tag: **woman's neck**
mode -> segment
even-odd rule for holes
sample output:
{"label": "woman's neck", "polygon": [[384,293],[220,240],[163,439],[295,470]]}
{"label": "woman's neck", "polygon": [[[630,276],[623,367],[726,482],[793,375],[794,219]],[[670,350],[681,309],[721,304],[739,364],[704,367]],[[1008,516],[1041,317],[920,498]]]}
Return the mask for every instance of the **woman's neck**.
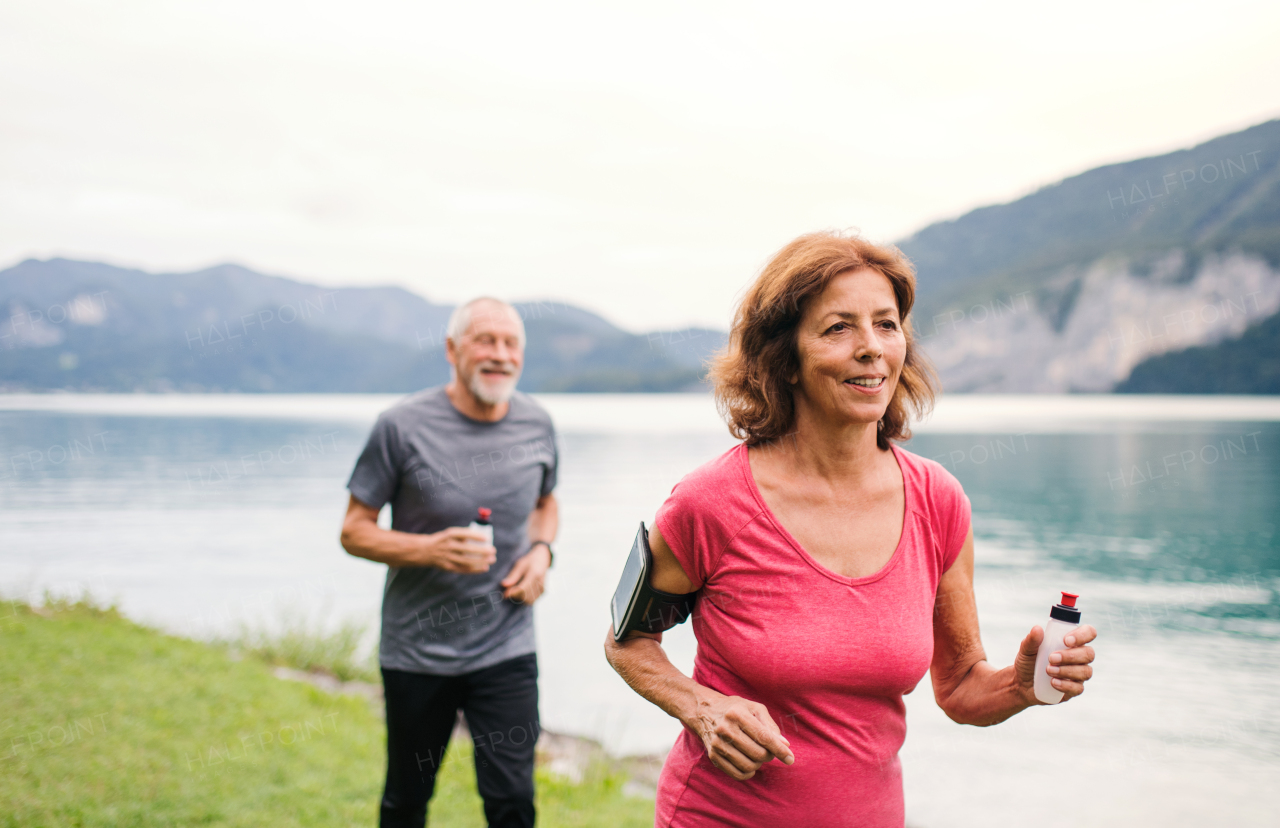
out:
{"label": "woman's neck", "polygon": [[788,477],[794,475],[817,476],[842,485],[857,485],[878,477],[884,453],[877,445],[878,423],[833,422],[829,419],[814,416],[812,412],[798,406],[792,432],[755,449],[766,465]]}

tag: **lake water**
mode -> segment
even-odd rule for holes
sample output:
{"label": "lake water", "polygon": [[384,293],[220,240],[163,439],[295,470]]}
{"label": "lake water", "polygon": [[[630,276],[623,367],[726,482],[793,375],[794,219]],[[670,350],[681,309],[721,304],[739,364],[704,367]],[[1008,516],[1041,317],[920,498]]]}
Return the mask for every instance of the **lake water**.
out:
{"label": "lake water", "polygon": [[[1048,826],[1272,825],[1280,808],[1280,717],[1274,702],[1280,675],[1280,399],[1173,397],[956,397],[947,398],[906,447],[943,463],[960,478],[973,503],[977,561],[975,579],[987,656],[1002,667],[1032,624],[1043,623],[1059,589],[1080,593],[1085,618],[1100,629],[1096,675],[1084,697],[1062,707],[1033,709],[993,729],[951,724],[932,701],[927,678],[907,699],[909,733],[903,755],[909,823],[923,828],[1031,823]],[[115,598],[131,617],[186,635],[215,636],[243,621],[269,623],[287,611],[310,613],[318,624],[350,617],[376,625],[385,567],[345,555],[337,541],[347,477],[376,414],[396,398],[375,396],[0,396],[0,591],[32,597],[44,591]],[[548,593],[536,606],[545,727],[593,737],[618,754],[666,750],[679,725],[629,691],[602,659],[608,601],[638,520],[648,520],[681,475],[733,445],[708,397],[697,395],[548,395],[541,397],[560,428],[562,529]],[[666,637],[673,662],[690,671],[696,642],[683,626]]]}

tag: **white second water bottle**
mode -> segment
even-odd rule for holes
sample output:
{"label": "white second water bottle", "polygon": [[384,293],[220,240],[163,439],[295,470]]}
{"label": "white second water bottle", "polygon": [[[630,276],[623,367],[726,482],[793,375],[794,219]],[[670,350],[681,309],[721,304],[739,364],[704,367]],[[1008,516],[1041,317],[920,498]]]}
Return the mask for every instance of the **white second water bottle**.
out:
{"label": "white second water bottle", "polygon": [[1052,677],[1046,672],[1050,655],[1067,648],[1063,639],[1080,625],[1081,613],[1075,606],[1078,595],[1062,592],[1062,601],[1051,608],[1049,621],[1044,630],[1044,637],[1038,651],[1035,664],[1034,685],[1034,694],[1039,701],[1048,704],[1058,704],[1064,696],[1063,692],[1054,688],[1051,683]]}
{"label": "white second water bottle", "polygon": [[493,527],[491,523],[491,509],[483,507],[479,507],[477,519],[469,525],[469,529],[481,531],[485,535],[487,544],[493,547]]}

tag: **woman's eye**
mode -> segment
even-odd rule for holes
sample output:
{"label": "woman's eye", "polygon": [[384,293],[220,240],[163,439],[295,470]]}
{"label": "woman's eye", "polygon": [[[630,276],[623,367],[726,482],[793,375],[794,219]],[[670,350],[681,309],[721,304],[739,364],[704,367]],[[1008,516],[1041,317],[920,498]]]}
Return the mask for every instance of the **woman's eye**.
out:
{"label": "woman's eye", "polygon": [[895,321],[890,320],[886,320],[882,323],[887,330],[897,330],[897,325]]}
{"label": "woman's eye", "polygon": [[832,333],[838,332],[844,330],[847,326],[843,323],[837,323],[830,327],[827,332]]}

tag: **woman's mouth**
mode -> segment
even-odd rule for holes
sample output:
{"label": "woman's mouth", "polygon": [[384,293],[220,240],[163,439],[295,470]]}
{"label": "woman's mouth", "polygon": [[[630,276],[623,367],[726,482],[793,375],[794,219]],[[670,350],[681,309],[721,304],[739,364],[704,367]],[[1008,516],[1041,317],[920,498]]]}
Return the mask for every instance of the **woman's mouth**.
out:
{"label": "woman's mouth", "polygon": [[872,394],[877,394],[884,384],[885,377],[862,377],[849,379],[845,381],[845,385],[850,385],[858,389],[861,393]]}

